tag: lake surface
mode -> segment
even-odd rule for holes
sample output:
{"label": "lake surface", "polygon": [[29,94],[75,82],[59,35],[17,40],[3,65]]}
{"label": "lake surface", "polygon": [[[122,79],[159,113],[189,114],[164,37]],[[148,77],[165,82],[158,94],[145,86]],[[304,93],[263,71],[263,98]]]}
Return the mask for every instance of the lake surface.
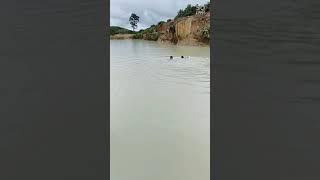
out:
{"label": "lake surface", "polygon": [[[156,42],[137,40],[110,40],[110,78],[111,94],[110,151],[111,180],[209,180],[210,176],[210,52],[210,47],[186,47],[160,44]],[[173,60],[168,59],[170,55],[175,56]],[[178,57],[182,55],[188,58],[182,59]]]}

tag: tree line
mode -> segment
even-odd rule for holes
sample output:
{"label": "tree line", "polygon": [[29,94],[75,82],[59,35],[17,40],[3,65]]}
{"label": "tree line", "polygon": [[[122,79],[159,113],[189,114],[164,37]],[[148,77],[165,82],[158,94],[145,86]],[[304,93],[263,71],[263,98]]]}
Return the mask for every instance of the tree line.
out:
{"label": "tree line", "polygon": [[[196,11],[198,7],[201,7],[198,4],[194,6],[193,7],[190,3],[185,9],[181,9],[179,10],[177,15],[176,15],[175,19],[182,17],[191,16],[196,14]],[[209,12],[210,10],[210,1],[204,5],[204,10],[205,12]]]}

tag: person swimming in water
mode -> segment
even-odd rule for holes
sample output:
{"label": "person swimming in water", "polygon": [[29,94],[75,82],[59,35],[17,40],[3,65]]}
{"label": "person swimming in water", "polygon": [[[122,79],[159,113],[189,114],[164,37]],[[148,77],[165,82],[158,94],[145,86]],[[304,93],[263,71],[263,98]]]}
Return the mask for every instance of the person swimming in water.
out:
{"label": "person swimming in water", "polygon": [[173,59],[173,56],[170,56],[170,59]]}
{"label": "person swimming in water", "polygon": [[184,58],[184,56],[181,56],[181,58]]}

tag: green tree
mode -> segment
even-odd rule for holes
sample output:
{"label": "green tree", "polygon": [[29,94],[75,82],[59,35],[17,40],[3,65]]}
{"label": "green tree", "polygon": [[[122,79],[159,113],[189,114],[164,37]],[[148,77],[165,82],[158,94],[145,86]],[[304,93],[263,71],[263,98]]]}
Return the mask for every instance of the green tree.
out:
{"label": "green tree", "polygon": [[133,31],[138,27],[137,24],[139,22],[139,18],[141,18],[134,13],[132,13],[129,19],[130,24],[133,30]]}
{"label": "green tree", "polygon": [[162,21],[161,21],[157,23],[159,24],[157,25],[160,25],[166,22]]}
{"label": "green tree", "polygon": [[196,6],[192,6],[190,3],[184,10],[180,9],[178,12],[177,17],[176,15],[175,19],[181,17],[190,16],[196,14],[197,6],[196,4]]}
{"label": "green tree", "polygon": [[184,12],[181,8],[178,12],[176,17],[174,18],[182,17]]}

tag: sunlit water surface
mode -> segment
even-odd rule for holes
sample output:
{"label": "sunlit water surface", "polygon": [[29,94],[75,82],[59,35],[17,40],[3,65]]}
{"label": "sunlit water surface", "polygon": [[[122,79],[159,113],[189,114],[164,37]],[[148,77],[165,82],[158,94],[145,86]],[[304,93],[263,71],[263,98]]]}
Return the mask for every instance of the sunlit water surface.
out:
{"label": "sunlit water surface", "polygon": [[[210,56],[209,47],[185,47],[161,44],[149,41],[133,40],[110,40],[111,94],[111,109],[110,136],[111,180],[209,180],[210,172],[210,110]],[[171,61],[169,55],[175,56]],[[187,58],[181,59],[181,54]]]}

